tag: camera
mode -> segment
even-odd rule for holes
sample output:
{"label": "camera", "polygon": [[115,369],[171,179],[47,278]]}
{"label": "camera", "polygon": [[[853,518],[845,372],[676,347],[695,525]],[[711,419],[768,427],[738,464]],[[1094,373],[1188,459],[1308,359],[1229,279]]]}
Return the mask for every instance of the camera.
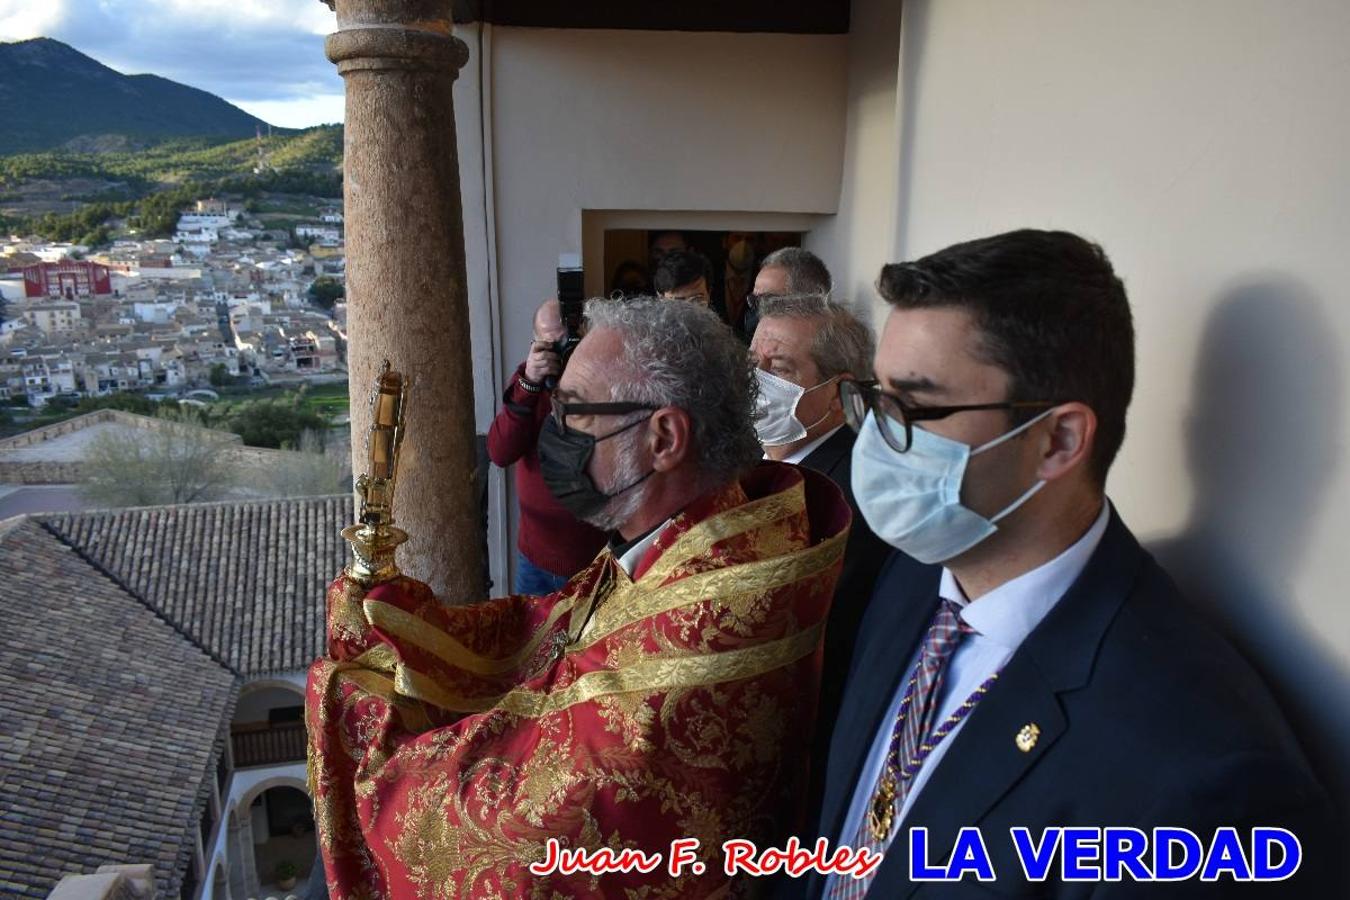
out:
{"label": "camera", "polygon": [[[557,298],[559,302],[561,320],[566,332],[565,336],[554,344],[554,350],[558,354],[564,369],[571,353],[581,340],[584,315],[584,275],[578,254],[562,254],[559,258],[559,265],[557,269]],[[545,381],[545,387],[552,391],[557,386],[558,377],[550,375]]]}

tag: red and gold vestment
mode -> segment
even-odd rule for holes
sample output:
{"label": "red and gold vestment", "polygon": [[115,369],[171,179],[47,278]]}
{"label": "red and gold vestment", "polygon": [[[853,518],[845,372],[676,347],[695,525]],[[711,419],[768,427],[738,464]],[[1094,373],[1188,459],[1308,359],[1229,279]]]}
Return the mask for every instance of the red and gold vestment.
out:
{"label": "red and gold vestment", "polygon": [[[404,577],[365,591],[342,575],[328,591],[329,654],[310,669],[307,702],[311,788],[330,893],[335,898],[687,897],[742,896],[754,888],[722,875],[721,843],[731,838],[777,841],[795,826],[815,711],[821,639],[847,536],[849,510],[837,488],[821,475],[782,464],[764,463],[736,484],[701,497],[667,524],[629,577],[607,549],[555,595],[511,596],[473,605],[444,605],[421,583]],[[672,878],[662,866],[649,873],[532,875],[527,866],[544,859],[549,837],[571,848],[634,848],[665,855],[673,839],[697,837],[706,873]]]}

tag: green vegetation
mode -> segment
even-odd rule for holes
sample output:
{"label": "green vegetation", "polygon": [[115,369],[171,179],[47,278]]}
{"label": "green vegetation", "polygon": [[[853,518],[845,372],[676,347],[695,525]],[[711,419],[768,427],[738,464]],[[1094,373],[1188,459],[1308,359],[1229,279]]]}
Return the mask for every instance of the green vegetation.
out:
{"label": "green vegetation", "polygon": [[96,398],[85,398],[76,402],[54,397],[36,416],[15,421],[13,415],[0,416],[0,437],[57,423],[76,416],[103,409],[117,409],[148,416],[180,413],[205,426],[235,432],[248,446],[301,449],[307,431],[322,436],[330,431],[334,419],[349,411],[348,387],[345,383],[252,389],[241,387],[218,387],[222,400],[201,407],[172,400],[154,401],[141,393],[127,392]]}
{"label": "green vegetation", "polygon": [[233,376],[230,375],[228,367],[222,363],[218,363],[211,366],[209,373],[209,378],[210,384],[214,387],[222,387],[233,383]]}
{"label": "green vegetation", "polygon": [[111,230],[108,224],[112,219],[127,216],[133,204],[112,204],[100,203],[89,205],[67,215],[48,214],[42,217],[25,221],[16,219],[14,223],[25,233],[36,233],[49,240],[74,242],[93,247],[101,246],[111,241]]}
{"label": "green vegetation", "polygon": [[[216,138],[179,138],[168,140],[138,152],[83,153],[57,150],[37,153],[24,153],[0,157],[0,187],[12,190],[12,186],[36,179],[94,178],[126,183],[125,192],[143,192],[152,186],[237,176],[251,173],[256,162],[258,142],[254,138],[226,141]],[[296,134],[265,136],[261,141],[267,151],[270,165],[279,172],[337,167],[341,163],[343,135],[341,126],[316,126]]]}
{"label": "green vegetation", "polygon": [[312,302],[326,310],[332,310],[336,302],[345,296],[345,288],[342,282],[330,276],[320,276],[310,286],[307,293]]}
{"label": "green vegetation", "polygon": [[329,427],[327,421],[320,415],[293,401],[289,403],[273,400],[249,401],[233,409],[223,423],[231,431],[240,435],[247,446],[281,448],[298,448],[302,434],[308,431],[319,432]]}
{"label": "green vegetation", "polygon": [[[0,187],[12,192],[13,186],[37,179],[61,180],[89,178],[125,183],[122,193],[143,193],[154,186],[231,177],[250,174],[257,161],[257,141],[253,138],[231,141],[209,138],[179,138],[168,140],[138,152],[85,153],[58,151],[18,154],[0,157]],[[271,166],[279,173],[307,170],[333,169],[341,164],[343,129],[335,125],[314,127],[293,135],[275,135],[261,139]]]}
{"label": "green vegetation", "polygon": [[[341,177],[342,127],[322,126],[293,135],[264,138],[272,168],[258,175],[252,171],[256,161],[256,140],[221,143],[204,138],[170,140],[138,153],[76,153],[60,151],[0,157],[0,187],[13,190],[32,180],[94,179],[123,186],[82,196],[65,195],[88,205],[66,214],[49,213],[39,216],[0,215],[0,230],[39,236],[46,239],[100,246],[112,240],[111,222],[120,219],[146,237],[165,237],[175,232],[179,210],[203,196],[224,195],[241,198],[249,211],[267,211],[272,204],[258,202],[266,194],[291,194],[336,199],[342,196]],[[309,214],[307,205],[294,201],[282,204],[280,211]]]}
{"label": "green vegetation", "polygon": [[58,423],[79,415],[103,409],[118,409],[143,415],[154,416],[161,412],[177,412],[180,406],[176,401],[168,400],[161,402],[152,401],[139,393],[125,392],[97,398],[85,398],[78,401],[72,401],[59,397],[53,399],[33,416],[25,417],[21,414],[29,410],[26,399],[21,396],[11,399],[11,409],[8,421],[0,421],[0,436],[8,436]]}

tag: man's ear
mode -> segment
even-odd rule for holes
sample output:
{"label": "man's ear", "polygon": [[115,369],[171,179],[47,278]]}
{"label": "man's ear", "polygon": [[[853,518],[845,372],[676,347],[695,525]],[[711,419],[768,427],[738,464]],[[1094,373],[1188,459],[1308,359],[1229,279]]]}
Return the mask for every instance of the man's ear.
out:
{"label": "man's ear", "polygon": [[835,381],[830,396],[829,410],[832,412],[843,412],[842,401],[839,390],[839,383],[845,380],[856,380],[852,373],[846,371],[835,376]]}
{"label": "man's ear", "polygon": [[647,438],[652,454],[652,467],[659,472],[670,471],[680,466],[692,454],[692,423],[687,412],[681,409],[667,406],[657,410],[648,421]]}
{"label": "man's ear", "polygon": [[1092,408],[1080,402],[1071,402],[1057,406],[1047,418],[1047,426],[1043,433],[1037,477],[1047,481],[1057,480],[1088,465],[1094,445],[1097,428],[1097,418]]}

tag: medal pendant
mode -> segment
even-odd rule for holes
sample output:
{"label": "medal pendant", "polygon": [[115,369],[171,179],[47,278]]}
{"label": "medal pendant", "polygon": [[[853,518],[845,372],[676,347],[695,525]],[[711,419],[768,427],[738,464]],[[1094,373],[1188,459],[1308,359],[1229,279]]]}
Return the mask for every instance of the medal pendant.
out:
{"label": "medal pendant", "polygon": [[868,814],[868,826],[872,836],[878,843],[884,842],[890,834],[894,812],[894,803],[896,796],[896,784],[892,775],[888,772],[883,778],[873,798]]}

